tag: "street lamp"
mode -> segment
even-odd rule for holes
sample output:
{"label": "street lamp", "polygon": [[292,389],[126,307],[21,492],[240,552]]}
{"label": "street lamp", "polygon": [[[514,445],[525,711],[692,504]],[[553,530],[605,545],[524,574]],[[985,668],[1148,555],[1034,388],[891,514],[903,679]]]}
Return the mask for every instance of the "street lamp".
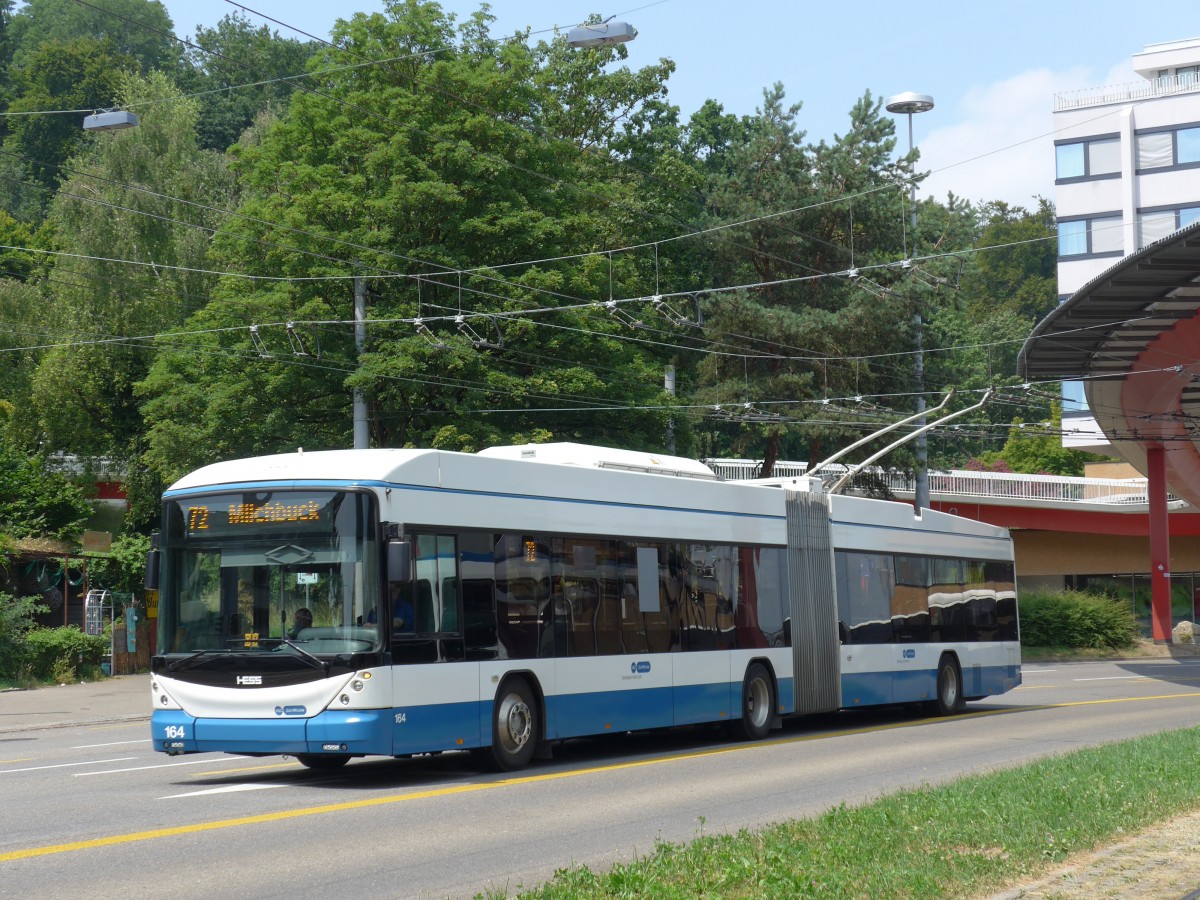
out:
{"label": "street lamp", "polygon": [[615,22],[610,20],[602,23],[580,25],[569,30],[567,37],[568,44],[575,48],[586,48],[611,45],[632,41],[637,35],[637,29],[625,22]]}
{"label": "street lamp", "polygon": [[119,130],[137,126],[140,118],[134,113],[122,110],[113,110],[98,110],[83,119],[83,129],[89,131],[104,131]]}
{"label": "street lamp", "polygon": [[[895,114],[905,113],[908,118],[908,139],[910,157],[914,149],[912,119],[914,114],[926,112],[934,108],[934,100],[930,95],[906,92],[888,98],[885,103],[886,111]],[[929,505],[928,473],[927,468],[927,441],[925,432],[920,432],[915,440],[916,472],[914,491],[914,507],[918,514]],[[925,425],[924,412],[925,408],[923,364],[923,332],[920,308],[916,304],[913,318],[916,346],[914,373],[916,392],[916,411],[922,415],[917,422],[917,429]],[[910,187],[910,228],[915,247],[916,233],[916,186],[914,180]]]}

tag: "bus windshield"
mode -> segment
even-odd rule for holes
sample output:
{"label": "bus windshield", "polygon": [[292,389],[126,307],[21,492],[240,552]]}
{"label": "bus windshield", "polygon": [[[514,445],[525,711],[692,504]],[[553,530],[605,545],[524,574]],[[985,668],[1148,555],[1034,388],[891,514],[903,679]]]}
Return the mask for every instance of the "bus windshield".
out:
{"label": "bus windshield", "polygon": [[364,493],[308,490],[248,490],[173,498],[166,500],[162,546],[164,555],[159,603],[159,653],[295,652],[315,656],[376,651],[382,647],[379,607],[380,577],[372,497]]}

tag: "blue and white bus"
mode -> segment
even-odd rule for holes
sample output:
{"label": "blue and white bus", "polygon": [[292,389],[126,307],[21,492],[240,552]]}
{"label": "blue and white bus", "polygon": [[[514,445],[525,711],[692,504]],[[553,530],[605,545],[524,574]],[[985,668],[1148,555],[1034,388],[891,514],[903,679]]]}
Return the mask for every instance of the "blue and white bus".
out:
{"label": "blue and white bus", "polygon": [[1015,687],[1021,680],[1012,544],[1004,529],[895,502],[826,494],[817,479],[723,483],[697,461],[571,444],[495,448],[474,455],[430,450],[363,450],[298,453],[218,463],[189,474],[165,491],[162,529],[147,572],[159,589],[158,649],[152,665],[153,743],[163,753],[287,754],[312,768],[336,768],[351,758],[473,750],[488,767],[515,771],[570,737],[722,721],[744,739],[761,739],[785,717],[869,705],[920,702],[942,714]]}

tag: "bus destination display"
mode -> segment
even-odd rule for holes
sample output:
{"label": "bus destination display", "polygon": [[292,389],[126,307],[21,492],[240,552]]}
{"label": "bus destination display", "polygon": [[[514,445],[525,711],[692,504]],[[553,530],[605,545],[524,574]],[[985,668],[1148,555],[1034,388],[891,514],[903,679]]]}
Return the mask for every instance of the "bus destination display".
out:
{"label": "bus destination display", "polygon": [[275,531],[282,532],[315,527],[329,514],[329,496],[317,498],[306,496],[293,499],[248,502],[241,498],[210,497],[203,502],[180,502],[188,537],[201,537],[260,531],[266,532]]}

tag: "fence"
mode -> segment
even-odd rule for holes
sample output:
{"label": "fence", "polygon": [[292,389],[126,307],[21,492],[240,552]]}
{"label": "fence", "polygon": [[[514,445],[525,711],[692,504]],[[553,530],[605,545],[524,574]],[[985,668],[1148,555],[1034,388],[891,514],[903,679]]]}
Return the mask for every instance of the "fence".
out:
{"label": "fence", "polygon": [[[1118,506],[1147,504],[1147,479],[1110,479],[952,470],[944,472],[932,471],[928,473],[930,496],[988,498],[1023,501],[1041,501],[1063,503],[1104,503]],[[746,459],[709,459],[704,461],[723,480],[747,480],[759,477],[762,461]],[[882,481],[894,495],[910,495],[915,491],[912,473],[874,468],[868,470]],[[800,477],[806,473],[807,462],[781,461],[774,466],[773,477]],[[820,471],[826,480],[841,476],[847,469],[836,464]]]}

